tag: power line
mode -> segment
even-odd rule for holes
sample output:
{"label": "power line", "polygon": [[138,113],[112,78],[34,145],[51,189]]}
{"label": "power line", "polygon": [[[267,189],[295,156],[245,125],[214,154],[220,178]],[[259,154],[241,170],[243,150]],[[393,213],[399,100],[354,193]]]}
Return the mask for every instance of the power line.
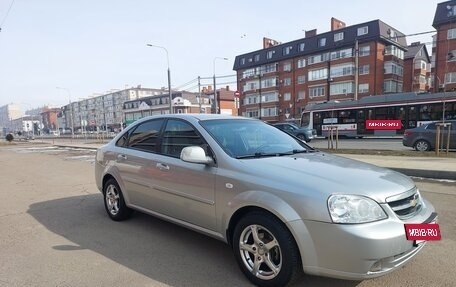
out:
{"label": "power line", "polygon": [[1,32],[3,25],[6,20],[13,5],[15,0],[12,0],[8,10],[7,11],[7,12],[2,21],[0,25],[0,32]]}

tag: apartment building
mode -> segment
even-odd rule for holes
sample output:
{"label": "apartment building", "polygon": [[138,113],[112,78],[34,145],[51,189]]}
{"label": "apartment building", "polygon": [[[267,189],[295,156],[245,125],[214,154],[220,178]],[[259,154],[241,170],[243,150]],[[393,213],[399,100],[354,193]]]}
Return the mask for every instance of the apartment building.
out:
{"label": "apartment building", "polygon": [[452,91],[456,90],[456,1],[447,1],[438,4],[436,10],[432,26],[438,31],[433,37],[432,58],[432,71],[431,69],[432,87],[432,91]]}
{"label": "apartment building", "polygon": [[[61,115],[65,128],[70,131],[72,130],[77,133],[89,131],[97,131],[102,130],[115,131],[120,130],[124,121],[123,108],[124,102],[154,95],[162,94],[165,92],[161,89],[142,88],[139,84],[139,86],[118,90],[111,91],[104,94],[96,95],[88,98],[73,102],[63,107]],[[168,103],[166,99],[166,104]]]}
{"label": "apartment building", "polygon": [[[152,115],[167,114],[169,113],[169,93],[163,93],[157,95],[149,96],[127,101],[123,104],[123,109],[124,117],[123,122],[128,125],[141,118]],[[173,91],[172,96],[173,101],[172,103],[173,113],[211,113],[211,103],[209,95],[194,93],[182,91]]]}
{"label": "apartment building", "polygon": [[415,42],[408,46],[407,50],[404,55],[404,66],[403,89],[404,92],[415,92],[420,93],[429,91],[430,88],[429,83],[430,83],[431,61],[426,45],[419,42]]}
{"label": "apartment building", "polygon": [[2,136],[6,135],[7,133],[12,132],[15,130],[12,123],[14,119],[15,120],[21,117],[22,115],[21,107],[17,104],[12,103],[0,107],[0,132]]}
{"label": "apartment building", "polygon": [[297,118],[308,103],[313,103],[338,100],[338,101],[357,99],[371,95],[402,92],[404,88],[404,55],[407,48],[405,34],[379,20],[348,26],[342,21],[331,18],[331,31],[318,35],[316,30],[306,31],[305,38],[286,43],[282,43],[264,38],[263,49],[237,56],[233,68],[237,73],[237,83],[240,94],[240,114],[244,116],[259,118],[266,121],[274,122]]}

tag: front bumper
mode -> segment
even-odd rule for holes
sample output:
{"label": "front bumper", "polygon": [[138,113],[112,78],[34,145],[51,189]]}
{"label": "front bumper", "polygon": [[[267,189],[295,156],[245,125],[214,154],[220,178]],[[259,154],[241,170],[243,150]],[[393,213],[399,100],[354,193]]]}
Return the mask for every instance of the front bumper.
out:
{"label": "front bumper", "polygon": [[[289,223],[294,230],[303,230],[298,226],[302,223],[305,227],[307,236],[297,237],[305,240],[297,240],[301,251],[304,272],[308,274],[353,280],[363,280],[388,274],[403,265],[415,256],[424,246],[426,242],[417,244],[406,239],[404,223],[409,223],[390,216],[388,219],[376,222],[361,224],[339,224],[311,221],[297,221]],[[413,219],[420,218],[416,223],[423,222],[435,215],[433,207],[429,203],[425,211],[421,212],[421,216],[417,216]]]}

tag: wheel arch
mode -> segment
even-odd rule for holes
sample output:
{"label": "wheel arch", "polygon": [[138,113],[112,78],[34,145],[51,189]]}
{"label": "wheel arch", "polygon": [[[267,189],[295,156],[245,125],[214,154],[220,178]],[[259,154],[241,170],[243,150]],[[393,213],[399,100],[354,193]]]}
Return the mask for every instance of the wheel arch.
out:
{"label": "wheel arch", "polygon": [[429,146],[429,147],[428,151],[433,149],[434,147],[431,141],[423,137],[419,137],[415,139],[412,145],[412,146],[416,151],[416,146],[418,142],[423,141],[421,142],[426,142]]}
{"label": "wheel arch", "polygon": [[[317,263],[316,248],[312,238],[305,224],[305,223],[296,211],[290,205],[280,198],[270,193],[255,191],[251,191],[240,194],[228,204],[232,207],[237,206],[237,208],[229,215],[222,216],[222,223],[225,229],[226,242],[231,246],[233,246],[233,235],[235,227],[242,217],[251,212],[264,212],[273,216],[283,223],[293,238],[298,247],[302,264],[302,266],[311,266]],[[248,198],[255,198],[256,202],[249,202],[243,205],[237,205],[240,201],[249,201]]]}

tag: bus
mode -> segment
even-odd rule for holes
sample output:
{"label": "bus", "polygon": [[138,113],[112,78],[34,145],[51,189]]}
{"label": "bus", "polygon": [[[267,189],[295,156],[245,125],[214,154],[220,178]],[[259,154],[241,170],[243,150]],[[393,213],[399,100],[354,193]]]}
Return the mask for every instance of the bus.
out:
{"label": "bus", "polygon": [[[334,101],[327,101],[322,103],[308,104],[304,109],[301,115],[301,126],[305,126],[316,130],[318,136],[328,137],[329,130],[337,128],[339,136],[358,138],[365,136],[402,136],[406,129],[414,128],[427,123],[445,120],[456,119],[456,92],[424,93],[409,93],[404,93],[370,96],[364,97],[358,100]],[[391,120],[400,121],[400,126],[391,130],[366,128],[366,120]]]}

